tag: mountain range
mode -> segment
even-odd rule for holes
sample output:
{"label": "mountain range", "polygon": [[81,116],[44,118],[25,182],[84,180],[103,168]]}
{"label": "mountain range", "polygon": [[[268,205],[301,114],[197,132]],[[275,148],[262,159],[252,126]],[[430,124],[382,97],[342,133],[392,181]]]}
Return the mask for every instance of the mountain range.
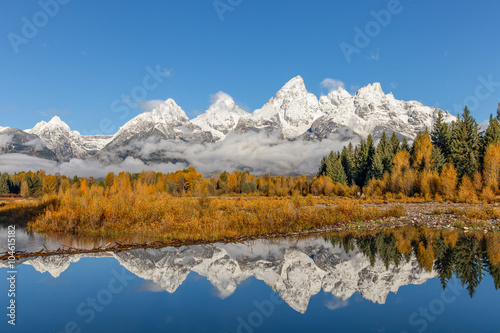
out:
{"label": "mountain range", "polygon": [[[169,247],[158,249],[138,249],[115,253],[104,253],[97,257],[114,257],[121,266],[140,278],[152,282],[156,286],[155,290],[162,290],[173,293],[181,286],[191,272],[206,278],[215,288],[217,295],[221,298],[226,298],[232,295],[240,284],[250,278],[263,281],[274,291],[292,308],[301,313],[305,313],[311,297],[323,291],[341,299],[344,305],[356,292],[373,303],[384,304],[390,292],[397,293],[400,287],[408,285],[418,285],[438,276],[436,271],[427,272],[420,268],[414,254],[407,263],[404,259],[397,267],[393,264],[386,265],[378,258],[373,264],[368,257],[362,253],[357,248],[349,252],[322,239],[274,242],[264,240],[235,244],[222,244],[187,246],[176,248]],[[55,278],[59,277],[73,264],[86,257],[96,257],[95,255],[79,255],[65,256],[55,256],[21,259],[18,263],[32,266],[41,273],[47,272]],[[6,266],[7,262],[0,262],[0,268]]]}
{"label": "mountain range", "polygon": [[189,154],[190,147],[214,149],[219,160],[229,160],[230,167],[256,169],[250,164],[223,154],[237,142],[239,148],[242,142],[252,142],[255,146],[247,151],[261,154],[255,147],[280,145],[297,147],[297,142],[302,142],[313,148],[319,142],[318,154],[327,154],[333,145],[340,147],[351,141],[357,141],[372,134],[376,140],[385,130],[389,136],[394,132],[401,138],[413,139],[418,133],[432,126],[439,112],[443,112],[445,121],[452,122],[456,117],[437,108],[425,106],[418,102],[396,100],[392,93],[385,94],[379,83],[369,84],[352,95],[341,87],[319,98],[308,92],[302,78],[297,76],[285,84],[262,108],[250,113],[238,106],[230,95],[220,92],[215,95],[214,102],[206,112],[191,120],[173,99],[168,99],[152,110],[143,113],[130,120],[113,135],[103,135],[85,136],[73,130],[57,116],[47,122],[43,121],[25,131],[0,126],[0,154],[22,154],[63,163],[73,160],[97,160],[107,165],[119,163],[129,157],[137,158],[146,163],[179,163],[183,166],[204,163],[196,160],[197,153]]}

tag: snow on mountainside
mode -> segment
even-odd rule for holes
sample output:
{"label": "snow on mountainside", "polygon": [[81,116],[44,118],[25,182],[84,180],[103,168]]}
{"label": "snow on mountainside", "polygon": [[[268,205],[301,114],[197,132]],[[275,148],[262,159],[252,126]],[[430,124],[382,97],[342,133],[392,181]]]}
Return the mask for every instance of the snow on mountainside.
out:
{"label": "snow on mountainside", "polygon": [[142,113],[123,125],[113,137],[106,150],[109,151],[128,145],[135,140],[144,140],[150,138],[174,140],[178,140],[186,142],[211,142],[213,139],[211,133],[205,132],[199,127],[191,122],[181,107],[178,106],[173,99],[168,99],[162,104],[150,111]]}
{"label": "snow on mountainside", "polygon": [[56,155],[59,161],[68,161],[73,158],[78,158],[82,159],[89,158],[108,144],[111,138],[110,136],[83,136],[77,131],[71,131],[70,127],[57,116],[55,116],[48,122],[42,121],[37,124],[31,129],[24,131],[28,133],[36,135],[46,142]]}
{"label": "snow on mountainside", "polygon": [[236,127],[240,119],[247,119],[251,115],[236,105],[232,97],[223,92],[219,92],[215,96],[214,102],[206,112],[193,119],[192,123],[198,126],[204,131],[211,132],[216,141],[224,140],[228,133]]}
{"label": "snow on mountainside", "polygon": [[49,148],[46,142],[41,139],[36,135],[27,133],[18,129],[10,128],[3,128],[0,132],[0,154],[19,153],[50,160],[57,160],[55,153]]}
{"label": "snow on mountainside", "polygon": [[395,99],[392,93],[386,95],[378,82],[362,88],[353,96],[341,88],[321,97],[319,102],[323,115],[312,124],[310,131],[303,136],[309,139],[322,139],[335,132],[339,128],[347,128],[362,137],[372,134],[375,138],[379,138],[384,130],[390,133],[395,132],[400,138],[405,137],[412,139],[420,132],[431,128],[439,113],[443,112],[444,120],[449,123],[457,118],[448,113],[433,107],[427,107],[416,101],[400,101]]}
{"label": "snow on mountainside", "polygon": [[[58,117],[54,117],[48,122],[41,122],[31,129],[24,132],[32,137],[22,137],[16,132],[16,145],[10,144],[12,137],[4,134],[15,129],[1,127],[0,153],[24,153],[65,162],[74,159],[97,159],[106,164],[119,163],[129,157],[138,158],[147,163],[181,163],[185,166],[195,162],[198,168],[215,159],[226,162],[233,168],[255,169],[255,165],[250,165],[244,158],[250,155],[238,156],[238,152],[254,153],[270,159],[263,161],[259,165],[273,164],[278,153],[286,157],[293,155],[286,147],[300,147],[303,142],[312,154],[308,159],[318,159],[332,149],[340,149],[349,141],[356,142],[370,134],[377,140],[385,130],[390,136],[394,131],[400,139],[404,137],[411,139],[426,128],[431,128],[440,110],[417,102],[396,100],[392,94],[385,94],[379,83],[369,84],[352,95],[342,88],[332,91],[327,95],[319,98],[308,92],[302,78],[298,76],[288,82],[261,108],[250,114],[238,107],[232,97],[222,92],[216,93],[213,103],[205,113],[191,120],[174,100],[168,99],[153,110],[140,114],[126,123],[112,136],[82,136],[78,131],[73,131]],[[298,167],[306,168],[304,161],[295,160],[284,163],[291,169],[280,171],[284,173],[297,172]],[[442,112],[447,123],[456,118],[447,112]],[[209,173],[219,169],[221,165],[207,166]],[[37,144],[38,149],[30,148],[36,138],[42,139]],[[282,150],[272,149],[272,147],[282,146]],[[41,145],[46,150],[40,155]],[[310,168],[300,172],[311,172]]]}
{"label": "snow on mountainside", "polygon": [[263,129],[279,130],[285,139],[294,139],[308,130],[314,121],[323,115],[319,107],[316,96],[308,92],[301,76],[297,76],[285,84],[278,92],[275,97],[271,98],[261,109],[255,110],[249,119],[243,119],[238,126],[239,130],[245,132],[248,128]]}
{"label": "snow on mountainside", "polygon": [[[380,258],[372,265],[369,259],[357,249],[346,254],[344,250],[321,239],[300,241],[275,243],[266,241],[238,244],[226,244],[187,246],[178,248],[144,249],[131,250],[112,254],[122,266],[140,278],[151,281],[163,290],[173,294],[192,272],[204,277],[216,288],[219,297],[225,298],[233,294],[239,285],[251,277],[262,281],[279,294],[288,305],[298,312],[305,313],[311,297],[323,291],[331,294],[345,301],[357,292],[366,299],[375,303],[384,304],[389,293],[397,293],[400,287],[412,284],[417,285],[437,276],[437,272],[427,272],[420,268],[414,255],[408,262],[403,262],[397,267],[391,263],[387,268]],[[31,265],[39,272],[48,272],[55,277],[60,276],[71,264],[81,259],[82,255],[75,256],[55,256],[23,259],[20,263]]]}

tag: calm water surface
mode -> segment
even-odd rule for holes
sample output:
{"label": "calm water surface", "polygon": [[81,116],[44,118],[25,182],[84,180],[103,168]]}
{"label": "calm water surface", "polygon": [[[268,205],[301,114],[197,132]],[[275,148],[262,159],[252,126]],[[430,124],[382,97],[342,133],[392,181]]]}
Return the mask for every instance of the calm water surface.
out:
{"label": "calm water surface", "polygon": [[[341,234],[303,240],[257,241],[235,244],[219,244],[157,249],[143,249],[95,255],[57,256],[24,259],[17,262],[16,299],[16,327],[8,326],[6,313],[8,284],[6,262],[0,262],[0,290],[2,309],[0,332],[29,332],[500,332],[499,304],[500,266],[496,266],[499,256],[494,247],[496,243],[483,237],[464,234],[449,235],[442,242],[438,239],[431,242],[424,233],[411,242],[383,233],[361,236]],[[20,232],[17,243],[34,250],[46,244],[57,247],[70,239],[56,239]],[[414,248],[409,255],[399,252],[406,245]]]}

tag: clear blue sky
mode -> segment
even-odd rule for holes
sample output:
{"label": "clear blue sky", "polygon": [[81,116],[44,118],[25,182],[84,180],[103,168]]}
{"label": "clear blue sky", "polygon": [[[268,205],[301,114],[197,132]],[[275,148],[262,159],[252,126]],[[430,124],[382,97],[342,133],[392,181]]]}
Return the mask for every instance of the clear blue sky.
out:
{"label": "clear blue sky", "polygon": [[[374,81],[380,82],[386,93],[392,91],[397,99],[412,99],[456,113],[455,105],[462,105],[465,99],[479,101],[472,111],[480,122],[496,111],[500,96],[500,84],[482,88],[480,78],[500,82],[500,2],[494,0],[462,1],[401,0],[399,7],[388,1],[308,1],[220,0],[232,9],[219,15],[213,1],[91,0],[73,0],[61,5],[53,18],[40,12],[42,8],[37,1],[1,0],[0,5],[0,125],[26,129],[57,114],[74,129],[87,133],[100,128],[99,123],[103,118],[110,119],[116,128],[141,112],[141,108],[131,108],[126,117],[112,111],[111,103],[141,85],[147,73],[146,66],[154,68],[159,65],[171,73],[157,87],[148,91],[145,100],[174,98],[191,119],[210,106],[210,96],[222,90],[250,110],[260,108],[283,84],[296,75],[302,75],[309,91],[319,96],[327,92],[320,84],[326,77],[342,81],[349,92]],[[369,41],[350,54],[351,62],[347,62],[340,45],[346,43],[356,46],[354,27],[374,29]],[[394,11],[388,24],[375,24],[371,11],[379,12],[389,7]],[[40,26],[35,34],[27,28],[23,16],[31,25],[34,21]],[[41,0],[48,3],[56,0]]]}

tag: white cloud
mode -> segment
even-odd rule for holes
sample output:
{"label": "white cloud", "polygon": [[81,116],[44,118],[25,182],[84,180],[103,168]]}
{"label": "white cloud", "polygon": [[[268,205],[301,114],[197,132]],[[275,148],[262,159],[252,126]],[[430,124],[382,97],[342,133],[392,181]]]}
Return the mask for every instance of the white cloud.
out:
{"label": "white cloud", "polygon": [[136,101],[144,111],[150,111],[154,109],[164,103],[164,101],[162,100],[154,100],[144,101],[136,100]]}
{"label": "white cloud", "polygon": [[210,98],[211,103],[214,103],[221,99],[233,99],[231,96],[226,93],[222,91],[220,91],[215,94],[211,95]]}
{"label": "white cloud", "polygon": [[393,82],[391,82],[390,85],[392,89],[396,89],[398,86],[398,84]]}
{"label": "white cloud", "polygon": [[13,137],[12,135],[8,135],[4,134],[5,135],[0,135],[0,148],[5,148],[11,142]]}
{"label": "white cloud", "polygon": [[349,303],[348,300],[345,300],[345,301],[340,298],[339,298],[332,296],[332,299],[325,301],[325,305],[328,309],[333,311],[344,307],[348,306]]}
{"label": "white cloud", "polygon": [[339,88],[344,88],[345,84],[342,81],[330,78],[326,78],[321,82],[321,86],[324,88],[328,89],[329,92],[335,90]]}
{"label": "white cloud", "polygon": [[165,292],[165,288],[162,287],[158,284],[152,281],[150,281],[146,280],[142,286],[140,287],[139,292],[147,291],[152,292]]}
{"label": "white cloud", "polygon": [[44,150],[48,146],[46,142],[39,138],[35,138],[35,139],[25,142],[24,145],[29,146],[33,146],[36,151],[40,151]]}
{"label": "white cloud", "polygon": [[[128,146],[122,148],[122,153],[129,151],[138,151],[141,158],[148,159],[153,153],[156,158],[160,157],[188,161],[189,165],[195,166],[199,172],[208,175],[217,171],[232,171],[236,169],[250,170],[253,174],[260,174],[269,173],[277,175],[290,174],[316,174],[320,159],[332,150],[336,151],[341,149],[347,142],[341,142],[335,134],[319,142],[315,141],[297,140],[291,141],[279,139],[277,134],[257,133],[244,133],[240,134],[232,132],[223,141],[212,144],[196,144],[179,141],[172,141],[151,139],[139,141],[134,141]],[[352,144],[357,144],[355,139]]]}
{"label": "white cloud", "polygon": [[[347,142],[339,140],[339,136],[333,135],[321,141],[296,140],[292,141],[279,139],[278,134],[256,133],[244,133],[240,134],[232,132],[228,135],[224,141],[210,144],[198,144],[176,141],[150,138],[146,140],[132,141],[128,146],[119,148],[121,153],[126,154],[131,151],[138,153],[137,158],[130,156],[123,160],[119,160],[111,152],[109,156],[101,156],[111,162],[107,163],[96,160],[84,160],[74,159],[68,162],[60,163],[20,154],[8,154],[0,155],[0,172],[14,172],[43,169],[52,174],[56,172],[69,176],[98,177],[104,177],[109,172],[118,173],[122,171],[133,172],[140,172],[144,170],[152,170],[165,173],[183,169],[190,165],[194,166],[201,173],[207,176],[219,171],[248,170],[254,174],[261,175],[268,173],[276,175],[316,174],[321,158],[332,150],[339,151]],[[170,160],[185,161],[188,163],[162,163],[142,162],[152,157],[166,161]],[[351,141],[355,144],[359,141],[355,139]]]}
{"label": "white cloud", "polygon": [[77,175],[81,177],[88,177],[92,176],[97,178],[101,178],[105,177],[107,173],[111,172],[118,173],[122,171],[133,172],[140,172],[144,170],[150,170],[167,173],[182,169],[181,165],[176,165],[168,163],[148,165],[138,159],[130,157],[126,158],[123,162],[117,164],[107,165],[95,160],[84,160],[74,159],[68,162],[60,163],[53,161],[30,156],[22,154],[4,154],[0,156],[0,172],[4,172],[13,173],[23,171],[30,171],[45,170],[48,174],[53,174],[57,172],[70,177]]}

